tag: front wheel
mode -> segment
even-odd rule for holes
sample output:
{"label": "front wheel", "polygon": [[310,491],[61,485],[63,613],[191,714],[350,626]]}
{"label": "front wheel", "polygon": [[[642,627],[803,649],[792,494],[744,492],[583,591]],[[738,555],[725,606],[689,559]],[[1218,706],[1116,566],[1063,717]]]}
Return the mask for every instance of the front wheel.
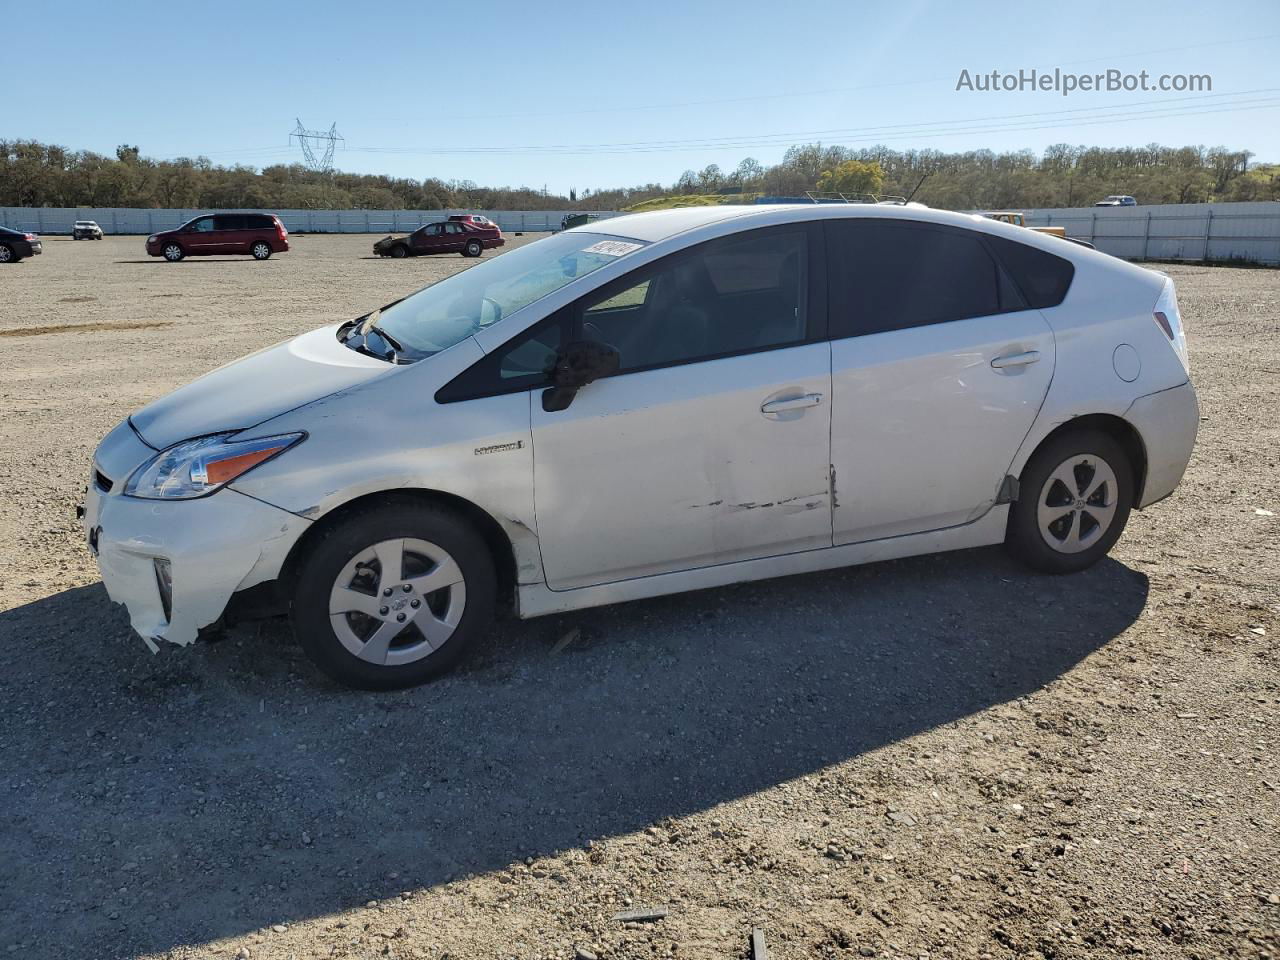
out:
{"label": "front wheel", "polygon": [[254,259],[261,260],[266,260],[271,256],[272,252],[270,245],[264,241],[257,241],[251,248],[251,252]]}
{"label": "front wheel", "polygon": [[496,579],[492,558],[481,536],[455,513],[429,504],[403,500],[355,512],[320,534],[301,563],[290,610],[295,634],[306,653],[323,672],[341,684],[362,689],[394,689],[417,685],[451,668],[483,636],[492,620],[496,599]]}
{"label": "front wheel", "polygon": [[1127,522],[1134,498],[1134,469],[1122,446],[1111,436],[1096,430],[1077,430],[1059,436],[1036,451],[1020,477],[1019,499],[1011,506],[1006,543],[1012,553],[1029,566],[1046,573],[1067,573],[1081,571],[1101,559],[1118,540]]}
{"label": "front wheel", "polygon": [[408,254],[408,249],[402,244],[397,244],[391,248],[391,256],[394,258],[405,258]]}
{"label": "front wheel", "polygon": [[465,257],[480,257],[483,251],[483,247],[480,241],[472,239],[468,241],[463,252]]}
{"label": "front wheel", "polygon": [[176,243],[168,243],[162,249],[162,254],[165,259],[170,262],[177,262],[183,259],[185,254],[181,246]]}

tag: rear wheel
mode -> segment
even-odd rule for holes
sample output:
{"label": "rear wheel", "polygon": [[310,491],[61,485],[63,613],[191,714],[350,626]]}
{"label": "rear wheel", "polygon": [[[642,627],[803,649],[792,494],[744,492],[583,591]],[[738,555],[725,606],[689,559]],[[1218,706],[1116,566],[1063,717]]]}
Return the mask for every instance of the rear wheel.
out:
{"label": "rear wheel", "polygon": [[177,262],[183,259],[185,254],[181,246],[173,241],[164,245],[162,252],[163,257],[168,261],[173,262]]}
{"label": "rear wheel", "polygon": [[0,263],[10,263],[17,262],[20,258],[15,253],[11,247],[5,244],[0,244]]}
{"label": "rear wheel", "polygon": [[1121,445],[1108,434],[1095,430],[1078,430],[1058,436],[1038,449],[1022,473],[1018,499],[1011,508],[1006,543],[1013,554],[1029,566],[1047,573],[1067,573],[1083,570],[1101,559],[1118,540],[1127,522],[1134,498],[1133,466]]}
{"label": "rear wheel", "polygon": [[324,673],[343,685],[366,689],[393,689],[419,684],[451,668],[483,636],[492,621],[496,598],[496,580],[492,559],[482,538],[458,515],[430,504],[402,500],[353,513],[322,533],[302,561],[291,606],[293,629],[305,652]]}
{"label": "rear wheel", "polygon": [[408,254],[408,250],[406,246],[402,244],[397,244],[392,247],[390,255],[394,258],[405,258]]}
{"label": "rear wheel", "polygon": [[264,241],[259,241],[252,244],[251,251],[253,257],[258,260],[266,260],[271,256],[272,250],[269,244]]}
{"label": "rear wheel", "polygon": [[464,256],[471,257],[480,257],[483,251],[483,247],[480,241],[473,239],[467,242],[463,251]]}

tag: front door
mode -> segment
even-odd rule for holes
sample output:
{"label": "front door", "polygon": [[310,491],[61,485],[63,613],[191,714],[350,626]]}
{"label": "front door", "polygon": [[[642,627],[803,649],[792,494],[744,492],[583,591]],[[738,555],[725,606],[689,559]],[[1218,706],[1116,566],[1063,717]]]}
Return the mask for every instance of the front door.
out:
{"label": "front door", "polygon": [[1055,354],[1054,334],[1038,310],[1025,308],[1027,302],[979,234],[960,229],[870,217],[829,222],[827,238],[831,276],[832,393],[832,467],[834,474],[833,538],[837,545],[941,529],[975,520],[995,504],[1003,477],[1040,409],[1053,373]]}
{"label": "front door", "polygon": [[544,411],[540,389],[530,393],[537,529],[548,586],[563,589],[831,546],[829,475],[830,405],[830,347],[816,336],[811,320],[820,312],[818,285],[810,282],[810,229],[804,225],[747,232],[703,244],[638,270],[563,311],[564,339],[597,339],[619,349],[620,372],[582,388],[566,410]]}
{"label": "front door", "polygon": [[428,254],[444,252],[444,239],[443,224],[437,223],[422,227],[411,236],[411,246],[415,253]]}
{"label": "front door", "polygon": [[185,228],[181,243],[184,250],[188,255],[207,255],[219,252],[217,247],[218,239],[213,216],[204,216],[193,221]]}

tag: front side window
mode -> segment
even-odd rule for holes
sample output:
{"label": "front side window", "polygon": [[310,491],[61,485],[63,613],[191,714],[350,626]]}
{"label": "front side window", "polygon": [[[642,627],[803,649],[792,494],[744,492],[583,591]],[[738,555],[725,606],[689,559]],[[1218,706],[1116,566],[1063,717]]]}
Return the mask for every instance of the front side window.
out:
{"label": "front side window", "polygon": [[432,355],[486,328],[568,284],[644,247],[644,243],[627,238],[585,233],[562,233],[531,243],[453,275],[382,309],[377,324],[405,347],[408,354],[415,358]]}
{"label": "front side window", "polygon": [[188,229],[194,232],[211,232],[214,228],[214,221],[212,217],[205,217],[192,221],[189,225]]}
{"label": "front side window", "polygon": [[712,241],[668,258],[584,300],[580,305],[582,336],[611,344],[619,351],[621,372],[771,348],[804,341],[807,333],[808,247],[805,228],[764,230]]}
{"label": "front side window", "polygon": [[868,218],[831,221],[827,225],[827,245],[831,295],[831,336],[837,338],[886,332],[1024,309],[1026,305],[979,235],[963,230],[920,223]]}

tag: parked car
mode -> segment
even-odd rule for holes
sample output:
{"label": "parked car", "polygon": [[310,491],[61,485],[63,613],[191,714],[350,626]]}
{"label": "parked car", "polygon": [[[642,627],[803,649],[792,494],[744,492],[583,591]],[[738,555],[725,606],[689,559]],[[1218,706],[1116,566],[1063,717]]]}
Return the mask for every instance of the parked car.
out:
{"label": "parked car", "polygon": [[580,226],[600,220],[599,214],[579,213],[572,213],[563,215],[561,222],[560,229],[565,230]]}
{"label": "parked car", "polygon": [[484,226],[452,220],[424,225],[405,237],[388,236],[374,244],[373,251],[377,256],[400,258],[411,256],[456,252],[468,257],[480,257],[483,250],[504,246],[505,240],[497,226]]}
{"label": "parked car", "polygon": [[38,235],[14,230],[0,226],[0,263],[15,263],[26,257],[42,254],[42,244]]}
{"label": "parked car", "polygon": [[281,220],[275,215],[248,213],[229,213],[199,216],[175,230],[153,234],[146,239],[146,253],[151,256],[160,256],[174,263],[188,256],[235,255],[250,255],[259,260],[266,260],[274,253],[286,252],[289,248],[288,233]]}
{"label": "parked car", "polygon": [[77,220],[73,226],[72,235],[74,240],[87,239],[98,240],[102,239],[103,233],[100,227],[95,221],[89,220]]}
{"label": "parked car", "polygon": [[352,687],[391,688],[418,683],[448,668],[481,639],[500,608],[525,618],[620,601],[917,554],[1003,543],[1034,570],[1078,572],[1106,555],[1134,510],[1173,492],[1190,458],[1199,418],[1173,280],[1151,270],[1000,222],[920,207],[826,205],[699,207],[637,214],[558,233],[477,265],[358,318],[332,324],[223,367],[137,411],[108,434],[94,454],[83,525],[108,591],[146,640],[190,644],[204,626],[275,595],[308,655],[325,673]]}
{"label": "parked car", "polygon": [[[984,217],[1022,227],[1026,227],[1024,216],[1021,212],[1009,211],[993,211],[980,214]],[[1027,227],[1033,231],[1064,238],[1066,234],[1065,228],[1061,226],[1044,226],[1042,227]]]}
{"label": "parked car", "polygon": [[464,215],[452,215],[448,217],[448,220],[456,222],[468,223],[478,227],[490,227],[501,231],[496,223],[483,215],[466,214]]}
{"label": "parked car", "polygon": [[1125,195],[1114,195],[1106,197],[1103,201],[1096,202],[1093,206],[1100,207],[1129,206],[1136,206],[1137,203],[1134,197]]}

